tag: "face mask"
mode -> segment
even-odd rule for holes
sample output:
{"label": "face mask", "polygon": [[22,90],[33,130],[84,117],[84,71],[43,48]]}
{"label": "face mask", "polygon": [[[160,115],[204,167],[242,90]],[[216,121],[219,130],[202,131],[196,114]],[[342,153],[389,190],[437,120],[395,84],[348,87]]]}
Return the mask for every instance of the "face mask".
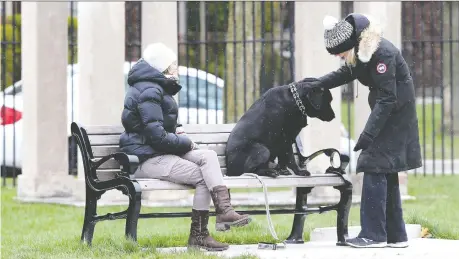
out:
{"label": "face mask", "polygon": [[176,63],[174,63],[165,71],[164,76],[169,79],[173,80],[177,82],[179,81],[178,74],[178,67]]}
{"label": "face mask", "polygon": [[179,78],[177,76],[173,75],[165,74],[164,76],[169,79],[173,80],[178,83],[179,82]]}

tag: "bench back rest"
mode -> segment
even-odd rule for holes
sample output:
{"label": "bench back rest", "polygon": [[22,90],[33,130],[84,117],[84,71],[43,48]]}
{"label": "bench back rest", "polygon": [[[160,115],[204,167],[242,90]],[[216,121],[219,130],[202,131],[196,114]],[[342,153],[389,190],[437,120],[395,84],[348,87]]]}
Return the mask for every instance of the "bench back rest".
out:
{"label": "bench back rest", "polygon": [[[209,149],[214,150],[217,154],[218,158],[223,174],[226,174],[226,160],[225,155],[226,143],[231,132],[235,125],[236,124],[185,124],[183,127],[186,133],[193,141],[199,145],[201,149]],[[85,147],[88,153],[88,159],[103,157],[119,151],[119,139],[124,130],[123,126],[94,126],[80,127],[87,135]],[[102,180],[106,180],[114,178],[115,174],[120,171],[120,166],[113,158],[100,166],[96,173],[98,179]],[[296,149],[294,146],[294,150],[296,154]]]}
{"label": "bench back rest", "polygon": [[[226,145],[229,135],[235,124],[185,124],[183,127],[186,133],[193,141],[199,145],[201,149],[209,149],[214,150],[217,154],[223,174],[226,174],[226,166],[225,151]],[[89,145],[86,149],[89,154],[89,158],[100,158],[119,151],[119,142],[120,134],[124,132],[124,128],[121,126],[107,126],[86,126],[84,129],[88,137],[88,141]],[[96,172],[97,176],[100,180],[107,180],[112,178],[116,173],[120,171],[120,166],[113,158],[100,166]]]}

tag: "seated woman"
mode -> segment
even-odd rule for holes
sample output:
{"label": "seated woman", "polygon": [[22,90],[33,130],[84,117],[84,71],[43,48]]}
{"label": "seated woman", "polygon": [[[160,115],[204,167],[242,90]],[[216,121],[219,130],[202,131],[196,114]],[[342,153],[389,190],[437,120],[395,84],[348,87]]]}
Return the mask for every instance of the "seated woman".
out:
{"label": "seated woman", "polygon": [[195,194],[193,203],[191,228],[187,247],[196,248],[203,248],[209,251],[220,251],[228,249],[228,245],[216,241],[209,235],[208,226],[210,201],[213,201],[216,212],[216,231],[226,231],[232,226],[245,226],[252,220],[246,215],[239,215],[232,207],[228,190],[224,183],[222,174],[216,152],[212,150],[199,150],[197,145],[184,134],[177,134],[177,128],[178,106],[173,96],[181,90],[178,80],[177,54],[162,43],[155,43],[148,46],[143,53],[143,57],[133,66],[128,75],[128,82],[130,86],[126,94],[122,116],[122,121],[125,131],[120,137],[120,148],[125,153],[138,156],[141,164],[135,174],[136,178],[151,178],[164,180],[180,184],[185,184],[195,186]]}

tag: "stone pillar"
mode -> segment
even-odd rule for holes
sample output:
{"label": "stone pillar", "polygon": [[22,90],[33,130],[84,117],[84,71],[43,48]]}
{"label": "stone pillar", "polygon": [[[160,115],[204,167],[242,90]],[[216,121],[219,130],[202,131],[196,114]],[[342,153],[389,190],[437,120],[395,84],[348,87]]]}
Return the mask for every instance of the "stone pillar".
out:
{"label": "stone pillar", "polygon": [[[335,17],[340,17],[340,2],[295,2],[295,81],[299,80],[305,77],[319,77],[339,68],[339,59],[329,54],[325,48],[323,38],[323,18],[327,15],[331,15]],[[300,134],[304,149],[305,156],[321,149],[334,147],[339,150],[340,146],[341,102],[341,88],[336,88],[332,90],[333,99],[332,104],[336,118],[330,122],[323,122],[318,119],[308,118],[308,126],[304,128]],[[323,173],[330,163],[327,157],[324,155],[315,159],[307,166],[311,173]],[[330,188],[315,188],[315,194],[325,198],[331,196],[335,197],[338,192]]]}
{"label": "stone pillar", "polygon": [[[78,2],[78,51],[79,79],[76,86],[78,90],[75,111],[75,121],[79,122],[83,125],[121,125],[121,114],[123,106],[125,91],[125,78],[124,73],[125,51],[125,2]],[[78,170],[80,186],[77,198],[83,198],[84,192],[84,172],[81,165],[81,159],[79,159],[79,170]]]}
{"label": "stone pillar", "polygon": [[[390,41],[401,50],[401,2],[354,2],[354,12],[361,13],[369,15],[376,20],[380,22],[383,29],[383,36]],[[369,107],[367,99],[369,92],[368,87],[361,85],[356,79],[355,84],[358,88],[354,92],[359,94],[354,99],[355,124],[354,137],[356,141],[366,125],[367,120],[371,111]],[[399,174],[401,191],[402,195],[407,195],[407,176],[405,172]],[[354,187],[354,193],[360,195],[361,191],[361,182],[362,174],[353,175]]]}
{"label": "stone pillar", "polygon": [[[142,52],[150,43],[161,42],[173,50],[178,54],[178,34],[177,11],[178,6],[176,2],[142,2],[142,9],[141,21],[142,25],[141,42]],[[178,94],[173,97],[178,101]]]}
{"label": "stone pillar", "polygon": [[177,2],[142,2],[142,50],[148,45],[155,42],[161,42],[172,49],[177,53],[178,41],[177,43],[178,34],[177,27],[178,29],[177,20]]}
{"label": "stone pillar", "polygon": [[[359,13],[368,14],[376,20],[380,22],[383,28],[384,37],[394,43],[399,48],[401,48],[401,2],[354,2],[354,12]],[[357,79],[355,83],[357,88],[354,92],[358,95],[354,99],[354,110],[355,114],[354,137],[356,141],[366,125],[366,122],[371,111],[368,104],[367,97],[369,93],[368,87],[361,85]]]}
{"label": "stone pillar", "polygon": [[[142,2],[142,50],[144,50],[150,43],[161,42],[173,50],[178,54],[178,34],[177,11],[178,6],[176,2]],[[156,191],[143,194],[143,198],[149,201],[168,200],[176,200],[185,198],[190,196],[189,191]],[[178,94],[173,97],[178,101]]]}
{"label": "stone pillar", "polygon": [[23,154],[22,173],[18,179],[18,195],[19,199],[27,200],[39,198],[62,197],[71,197],[74,178],[68,175],[68,151],[67,130],[68,126],[67,115],[67,86],[66,73],[68,47],[67,28],[68,4],[64,2],[22,2],[22,72],[24,105],[23,110]]}

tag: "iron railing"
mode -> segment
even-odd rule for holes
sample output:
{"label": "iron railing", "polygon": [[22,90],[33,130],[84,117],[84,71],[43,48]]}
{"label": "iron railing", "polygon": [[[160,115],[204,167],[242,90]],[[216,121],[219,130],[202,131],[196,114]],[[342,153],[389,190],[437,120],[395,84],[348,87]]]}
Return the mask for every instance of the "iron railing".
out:
{"label": "iron railing", "polygon": [[[181,123],[226,123],[235,122],[261,94],[271,87],[294,81],[294,2],[213,2],[178,2],[178,44],[179,64],[185,68],[180,76],[183,88],[178,97]],[[410,67],[415,83],[418,100],[418,114],[424,167],[414,172],[424,174],[452,174],[459,166],[459,114],[455,112],[459,94],[459,83],[456,77],[459,73],[459,62],[453,57],[459,55],[459,2],[402,2],[402,52]],[[0,112],[2,126],[0,156],[3,186],[7,184],[7,178],[11,177],[13,186],[21,167],[17,153],[19,143],[15,120],[20,120],[22,114],[15,105],[21,87],[12,88],[12,83],[21,81],[21,2],[11,2],[1,1],[1,90],[6,89],[0,98],[3,102]],[[141,10],[142,2],[126,2],[125,15],[126,23],[125,53],[126,61],[136,61],[141,55]],[[77,2],[69,2],[69,64],[78,64],[77,13]],[[343,87],[342,109],[343,125],[349,133],[349,139],[356,135],[353,131],[353,83]],[[70,174],[76,174],[76,146],[70,140],[69,157]],[[353,2],[342,2],[342,17],[353,11]],[[351,153],[353,147],[350,140],[346,150]],[[71,69],[69,76],[73,78],[74,73]],[[73,95],[70,104],[74,108]]]}

